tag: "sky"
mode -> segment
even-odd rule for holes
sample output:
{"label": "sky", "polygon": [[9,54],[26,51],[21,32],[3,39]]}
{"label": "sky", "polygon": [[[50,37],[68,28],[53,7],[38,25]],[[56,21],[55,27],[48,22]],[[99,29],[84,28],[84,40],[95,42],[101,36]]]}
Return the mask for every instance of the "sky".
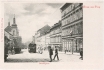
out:
{"label": "sky", "polygon": [[17,25],[19,30],[19,34],[22,38],[22,42],[24,43],[28,41],[32,41],[32,36],[34,36],[36,31],[44,26],[48,24],[50,26],[52,26],[60,20],[61,20],[61,14],[60,7],[64,4],[62,3],[5,3],[4,6],[4,27],[7,27],[9,21],[12,26],[13,22],[13,18],[15,13],[16,23]]}

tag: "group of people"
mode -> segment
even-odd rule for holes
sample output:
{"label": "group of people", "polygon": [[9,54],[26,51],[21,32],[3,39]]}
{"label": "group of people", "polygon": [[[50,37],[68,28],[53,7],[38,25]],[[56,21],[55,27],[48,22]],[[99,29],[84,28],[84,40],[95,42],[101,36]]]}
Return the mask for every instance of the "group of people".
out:
{"label": "group of people", "polygon": [[53,51],[50,45],[49,47],[49,52],[50,62],[52,62],[52,60],[56,60],[55,59],[57,55],[57,60],[59,60],[58,53],[58,48],[59,47],[55,46],[55,54],[53,59],[52,59]]}
{"label": "group of people", "polygon": [[38,53],[42,54],[43,52],[43,48],[42,47],[38,47],[38,49],[37,47]]}

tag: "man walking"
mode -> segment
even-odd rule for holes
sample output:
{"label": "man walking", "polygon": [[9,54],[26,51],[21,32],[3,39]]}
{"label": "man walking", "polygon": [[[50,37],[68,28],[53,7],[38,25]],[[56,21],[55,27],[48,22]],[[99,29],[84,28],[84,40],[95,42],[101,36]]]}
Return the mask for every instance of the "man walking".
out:
{"label": "man walking", "polygon": [[50,62],[52,62],[52,61],[53,49],[52,51],[51,46],[49,46],[49,50]]}
{"label": "man walking", "polygon": [[55,48],[55,55],[53,60],[55,60],[56,55],[57,56],[57,60],[59,60],[58,54],[58,50],[56,45]]}

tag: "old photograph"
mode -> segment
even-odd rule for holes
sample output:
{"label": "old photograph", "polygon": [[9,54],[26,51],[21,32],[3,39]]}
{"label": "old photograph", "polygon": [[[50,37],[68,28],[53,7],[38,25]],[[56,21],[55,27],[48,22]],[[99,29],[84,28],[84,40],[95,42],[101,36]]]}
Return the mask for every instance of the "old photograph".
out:
{"label": "old photograph", "polygon": [[35,62],[33,63],[40,62],[57,62],[55,63],[62,62],[81,62],[84,60],[83,55],[83,47],[84,49],[83,42],[83,3],[79,3],[75,2],[77,3],[4,3],[4,62],[6,63],[31,62]]}

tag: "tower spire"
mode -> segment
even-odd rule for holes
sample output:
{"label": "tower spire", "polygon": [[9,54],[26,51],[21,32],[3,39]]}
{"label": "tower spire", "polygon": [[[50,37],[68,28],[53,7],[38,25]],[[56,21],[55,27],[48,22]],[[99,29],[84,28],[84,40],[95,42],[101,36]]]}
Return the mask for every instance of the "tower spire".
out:
{"label": "tower spire", "polygon": [[15,15],[14,13],[13,22],[12,26],[18,26],[16,24]]}
{"label": "tower spire", "polygon": [[13,24],[17,24],[15,22],[15,15],[14,13]]}

